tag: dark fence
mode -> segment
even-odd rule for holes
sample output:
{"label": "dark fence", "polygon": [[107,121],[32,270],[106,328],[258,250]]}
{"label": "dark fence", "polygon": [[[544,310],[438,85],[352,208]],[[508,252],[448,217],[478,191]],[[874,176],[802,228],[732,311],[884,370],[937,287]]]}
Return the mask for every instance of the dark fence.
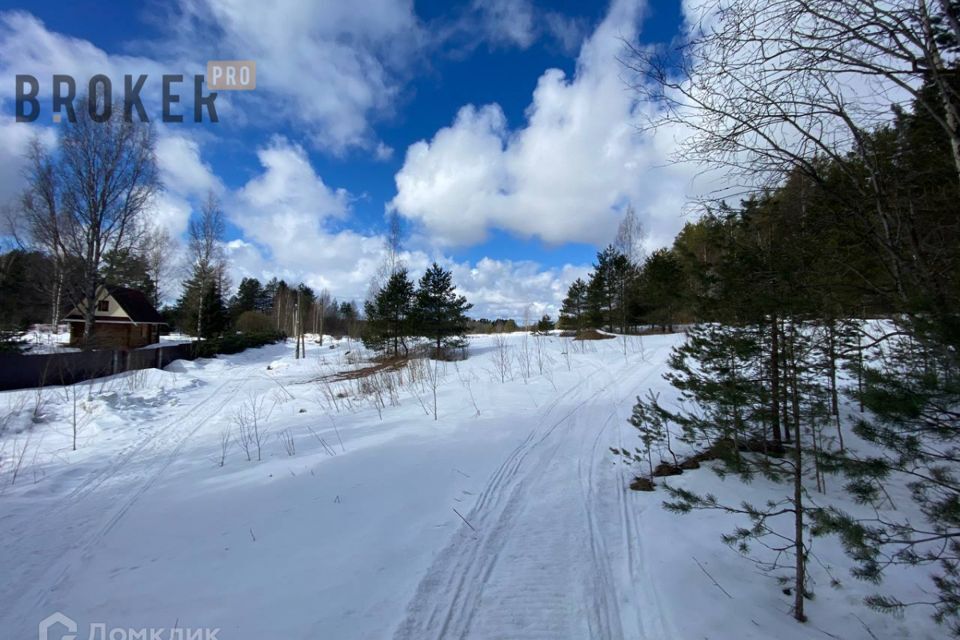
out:
{"label": "dark fence", "polygon": [[0,353],[0,390],[7,390],[71,384],[82,381],[134,370],[165,367],[175,360],[192,360],[196,358],[194,346],[190,343],[156,348],[133,350],[102,350],[30,355]]}

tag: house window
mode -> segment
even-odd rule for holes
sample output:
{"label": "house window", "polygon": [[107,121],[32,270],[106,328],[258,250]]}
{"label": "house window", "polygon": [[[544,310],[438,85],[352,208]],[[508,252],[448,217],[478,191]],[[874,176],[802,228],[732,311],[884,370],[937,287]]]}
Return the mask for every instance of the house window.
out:
{"label": "house window", "polygon": [[108,312],[109,310],[109,300],[102,300],[97,303],[97,311]]}

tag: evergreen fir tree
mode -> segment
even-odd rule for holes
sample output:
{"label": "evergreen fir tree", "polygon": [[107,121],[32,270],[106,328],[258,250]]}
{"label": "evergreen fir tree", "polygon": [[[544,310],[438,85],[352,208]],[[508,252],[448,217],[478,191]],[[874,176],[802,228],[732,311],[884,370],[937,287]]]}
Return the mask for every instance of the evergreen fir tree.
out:
{"label": "evergreen fir tree", "polygon": [[366,324],[364,328],[363,341],[367,347],[384,352],[395,357],[399,356],[401,347],[405,356],[408,352],[406,338],[411,335],[411,315],[414,304],[414,284],[410,281],[406,269],[400,268],[390,276],[385,286],[378,291],[372,300],[368,300],[365,305]]}
{"label": "evergreen fir tree", "polygon": [[415,298],[413,313],[413,319],[417,332],[431,339],[435,345],[435,357],[441,358],[444,348],[463,348],[466,343],[464,335],[466,331],[467,321],[465,314],[472,307],[463,296],[456,294],[451,272],[444,269],[434,262],[420,279]]}
{"label": "evergreen fir tree", "polygon": [[538,332],[547,332],[552,330],[555,328],[555,324],[549,315],[545,314],[538,322],[536,327]]}
{"label": "evergreen fir tree", "polygon": [[231,297],[229,305],[230,311],[230,315],[235,319],[239,317],[242,313],[252,311],[263,311],[265,293],[259,279],[246,277],[241,280],[235,295]]}
{"label": "evergreen fir tree", "polygon": [[[787,356],[783,359],[786,407],[795,429],[793,446],[788,449],[769,439],[767,378],[761,374],[766,365],[763,328],[759,326],[707,324],[691,330],[687,342],[674,350],[667,379],[682,392],[684,409],[670,410],[661,405],[657,397],[638,398],[631,421],[638,430],[648,464],[652,467],[651,451],[664,441],[665,425],[674,424],[681,429],[683,441],[706,449],[703,457],[720,461],[714,469],[722,478],[731,473],[745,482],[759,475],[774,481],[786,483],[793,489],[780,500],[771,500],[761,506],[745,502],[738,505],[725,504],[711,494],[701,495],[687,489],[664,486],[671,499],[663,506],[679,514],[701,509],[718,510],[747,517],[749,524],[722,536],[723,541],[747,556],[755,543],[776,552],[773,556],[753,559],[762,569],[777,576],[780,583],[792,585],[787,590],[793,597],[793,616],[805,621],[804,602],[812,593],[807,563],[811,549],[805,540],[811,531],[810,521],[817,509],[809,501],[805,482],[812,471],[820,488],[822,469],[816,444],[818,431],[827,420],[818,375],[807,366],[804,358],[810,351],[807,339],[794,324],[784,335]],[[773,528],[773,519],[790,518],[793,533],[788,537]],[[782,563],[789,556],[791,564]]]}
{"label": "evergreen fir tree", "polygon": [[597,262],[589,280],[587,291],[587,304],[591,323],[601,328],[615,329],[619,327],[621,333],[626,333],[628,325],[632,319],[629,312],[634,291],[633,287],[636,276],[636,270],[627,257],[618,251],[612,245],[597,253]]}
{"label": "evergreen fir tree", "polygon": [[192,277],[184,283],[182,293],[177,303],[177,314],[181,328],[184,332],[205,339],[220,335],[226,329],[228,322],[228,314],[218,282],[213,274],[203,273],[200,268],[196,268]]}
{"label": "evergreen fir tree", "polygon": [[682,289],[679,285],[682,281],[681,265],[674,252],[667,249],[659,249],[650,254],[643,265],[640,277],[639,298],[642,302],[643,315],[649,323],[658,325],[665,331],[672,332],[682,299]]}
{"label": "evergreen fir tree", "polygon": [[[258,309],[264,313],[272,314],[275,300],[278,292],[281,287],[281,281],[274,277],[273,277],[263,285],[263,294],[264,308]],[[286,286],[284,282],[283,284],[284,288]]]}
{"label": "evergreen fir tree", "polygon": [[[956,464],[960,459],[960,410],[960,362],[955,349],[945,344],[941,337],[925,329],[905,323],[898,327],[899,339],[885,342],[883,358],[867,360],[862,367],[863,385],[851,391],[866,410],[854,427],[855,434],[878,447],[880,454],[860,457],[849,454],[838,459],[848,478],[847,489],[860,503],[890,506],[884,486],[892,477],[906,477],[913,498],[924,516],[924,522],[881,516],[865,521],[833,508],[818,513],[818,525],[822,531],[839,535],[851,557],[856,561],[855,576],[879,584],[887,567],[900,564],[936,567],[932,579],[938,595],[932,602],[936,621],[948,624],[953,634],[960,637],[960,479]],[[897,612],[907,605],[890,595],[875,594],[866,600],[875,609]]]}
{"label": "evergreen fir tree", "polygon": [[104,254],[101,274],[102,280],[108,284],[135,289],[144,293],[150,300],[154,300],[156,285],[150,273],[150,268],[146,259],[132,250],[127,248],[113,250]]}
{"label": "evergreen fir tree", "polygon": [[358,312],[356,307],[353,302],[348,301],[344,301],[337,307],[337,314],[342,321],[347,334],[356,337],[357,333],[358,319]]}
{"label": "evergreen fir tree", "polygon": [[560,313],[560,324],[562,328],[569,329],[579,330],[583,329],[586,317],[588,313],[588,285],[582,278],[577,278],[570,286],[566,297],[563,301]]}
{"label": "evergreen fir tree", "polygon": [[646,399],[642,402],[638,397],[638,403],[634,406],[629,421],[637,430],[642,447],[637,447],[634,453],[624,450],[615,452],[639,462],[647,462],[650,480],[652,485],[654,474],[654,452],[661,461],[664,448],[670,453],[674,466],[678,466],[678,461],[670,446],[670,433],[664,412],[659,410],[659,396],[652,391],[648,391]]}

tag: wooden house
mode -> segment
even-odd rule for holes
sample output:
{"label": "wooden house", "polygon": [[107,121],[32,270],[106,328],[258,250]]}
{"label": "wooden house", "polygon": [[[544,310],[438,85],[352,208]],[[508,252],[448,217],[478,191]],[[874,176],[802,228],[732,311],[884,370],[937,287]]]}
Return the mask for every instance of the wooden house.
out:
{"label": "wooden house", "polygon": [[[97,348],[137,348],[159,342],[161,325],[166,324],[160,315],[143,292],[134,289],[105,285],[100,285],[94,303],[96,307],[93,335],[90,346]],[[70,346],[83,346],[85,301],[70,311],[63,320],[70,324]]]}

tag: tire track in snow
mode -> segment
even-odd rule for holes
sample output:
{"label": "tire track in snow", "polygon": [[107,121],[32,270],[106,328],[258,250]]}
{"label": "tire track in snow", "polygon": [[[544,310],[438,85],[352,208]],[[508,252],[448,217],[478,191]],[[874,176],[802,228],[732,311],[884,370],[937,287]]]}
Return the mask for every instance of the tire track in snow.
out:
{"label": "tire track in snow", "polygon": [[598,522],[596,513],[600,498],[595,491],[594,480],[596,475],[595,461],[600,459],[599,444],[616,412],[611,412],[597,433],[589,452],[589,461],[585,470],[583,455],[578,460],[578,472],[580,483],[581,502],[585,516],[590,528],[590,545],[594,565],[598,570],[594,590],[613,602],[606,605],[605,610],[609,615],[603,622],[601,633],[591,633],[591,637],[613,638],[636,637],[625,630],[617,596],[617,590],[607,548],[602,530]]}
{"label": "tire track in snow", "polygon": [[[595,527],[584,521],[582,527],[570,526],[569,517],[587,518],[565,492],[550,491],[552,479],[557,481],[554,488],[562,487],[581,455],[577,439],[569,437],[574,425],[592,414],[585,410],[608,390],[603,386],[578,401],[587,390],[582,376],[572,394],[560,393],[536,426],[493,474],[468,517],[474,528],[462,525],[422,581],[394,638],[503,637],[547,638],[622,637],[616,603],[607,596],[613,593],[611,571],[604,557]],[[544,427],[545,418],[562,400],[577,402],[566,414]],[[574,560],[590,556],[592,566],[586,570]],[[599,574],[600,585],[590,581]]]}
{"label": "tire track in snow", "polygon": [[[659,598],[655,578],[648,569],[648,564],[645,559],[643,540],[637,509],[629,504],[634,494],[629,488],[629,479],[625,473],[627,465],[618,463],[616,490],[622,548],[627,561],[626,591],[631,594],[631,601],[638,614],[636,620],[625,620],[623,624],[631,626],[633,637],[660,638],[677,637],[671,633],[668,616]],[[662,372],[666,364],[665,359],[651,365],[650,369],[632,388],[623,400],[632,402],[638,391],[645,386],[653,375]],[[612,414],[616,416],[618,449],[624,450],[622,426],[627,422],[619,416],[618,403],[614,403]],[[650,363],[654,362],[657,355],[664,347],[658,347],[651,353]],[[596,454],[592,456],[595,466],[601,458]],[[605,492],[611,492],[614,488],[608,485]],[[642,615],[656,611],[656,615]],[[645,584],[649,588],[640,588]]]}
{"label": "tire track in snow", "polygon": [[[639,546],[642,540],[635,529],[626,503],[627,483],[623,475],[624,464],[616,463],[616,478],[611,478],[610,470],[613,466],[602,443],[608,442],[607,433],[613,423],[617,428],[617,447],[623,449],[623,426],[625,422],[620,414],[619,407],[622,402],[631,402],[637,393],[654,375],[662,371],[664,362],[656,362],[656,357],[662,348],[655,348],[645,360],[651,365],[642,378],[632,383],[630,391],[622,397],[618,389],[620,377],[604,372],[610,379],[613,394],[610,399],[607,417],[592,439],[585,438],[586,445],[578,462],[583,507],[591,528],[591,543],[596,565],[604,570],[603,584],[613,596],[611,611],[618,615],[617,624],[610,622],[611,628],[616,628],[616,637],[631,638],[645,637],[654,638],[669,637],[657,632],[644,632],[644,622],[658,616],[628,615],[632,611],[641,614],[643,597],[638,587],[640,583],[653,584],[644,573],[642,578],[637,568],[635,547]],[[612,546],[607,540],[609,533],[602,523],[619,522],[618,538]],[[621,556],[611,557],[611,549],[619,548],[627,561],[628,572],[623,575]],[[607,633],[598,637],[614,637]]]}
{"label": "tire track in snow", "polygon": [[[234,400],[251,376],[226,380],[191,408],[189,418],[177,417],[136,444],[124,450],[102,469],[58,501],[61,511],[52,509],[31,532],[18,534],[17,541],[25,547],[13,551],[23,558],[37,558],[33,563],[24,565],[16,578],[7,581],[0,598],[11,613],[0,628],[9,629],[22,622],[28,628],[49,611],[42,609],[51,595],[63,587],[77,567],[94,554],[97,546],[162,476],[179,455],[190,438]],[[101,510],[92,505],[88,509],[85,499],[99,494],[99,490],[116,478],[123,494],[115,496],[106,496],[115,507]],[[36,545],[48,545],[52,541],[68,543],[52,559],[50,549],[45,554],[35,549]],[[137,482],[125,483],[131,476],[120,478],[129,466],[136,475]]]}
{"label": "tire track in snow", "polygon": [[[134,457],[148,446],[172,430],[176,429],[184,421],[180,416],[168,421],[165,425],[149,430],[143,438],[125,447],[115,454],[112,460],[101,465],[100,469],[90,474],[77,486],[72,489],[47,510],[47,514],[54,514],[61,513],[64,508],[76,504],[86,496],[94,492],[102,485],[117,475]],[[224,388],[231,384],[230,379],[222,383],[191,407],[191,411],[200,410],[218,396]],[[17,531],[12,531],[16,536],[21,534]]]}
{"label": "tire track in snow", "polygon": [[[531,444],[536,438],[538,444],[548,437],[557,426],[572,413],[572,411],[548,428],[543,434],[538,434],[537,428],[532,429],[524,440],[511,453],[494,473],[481,493],[473,510],[478,511],[485,509],[489,500],[499,495],[498,490],[506,480],[512,478],[530,450]],[[558,394],[550,404],[544,409],[540,418],[540,422],[545,421],[561,401],[579,396],[583,389],[584,379],[578,370],[579,380],[568,389]],[[601,369],[589,360],[587,364],[593,366],[595,372]]]}

